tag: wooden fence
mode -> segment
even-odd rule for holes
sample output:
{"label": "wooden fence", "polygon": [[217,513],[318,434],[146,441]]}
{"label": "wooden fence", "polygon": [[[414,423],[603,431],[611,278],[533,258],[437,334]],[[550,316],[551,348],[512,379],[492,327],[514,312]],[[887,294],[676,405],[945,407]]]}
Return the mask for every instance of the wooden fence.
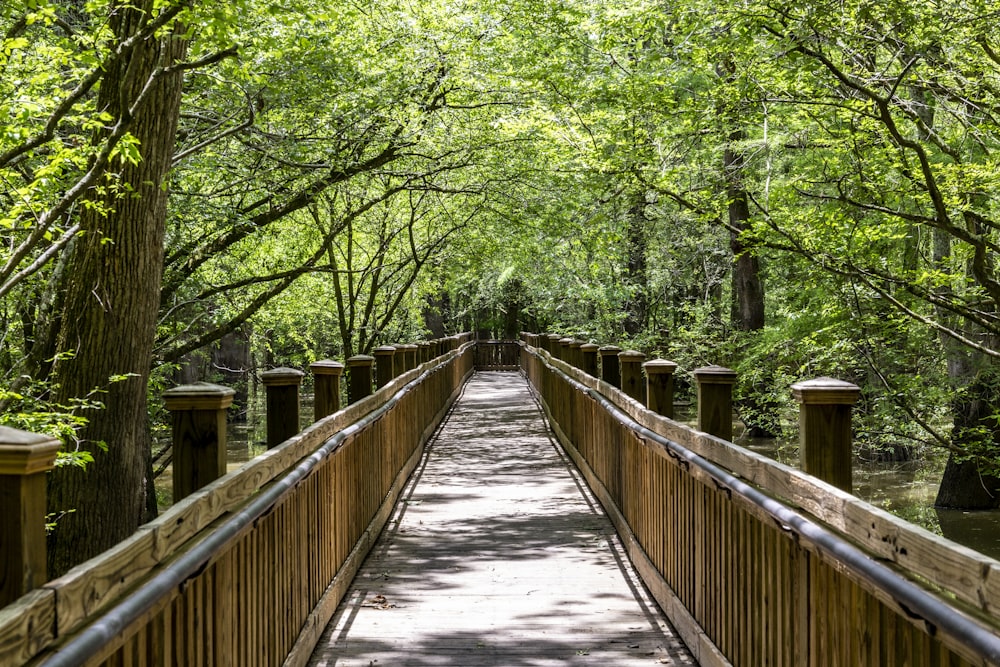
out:
{"label": "wooden fence", "polygon": [[475,366],[477,370],[483,370],[512,371],[520,369],[520,345],[518,341],[502,340],[477,340],[476,347]]}
{"label": "wooden fence", "polygon": [[612,517],[643,579],[701,664],[747,666],[880,665],[959,666],[1000,664],[1000,563],[904,522],[818,479],[651,412],[622,391],[529,344],[522,350],[522,364],[560,439]]}
{"label": "wooden fence", "polygon": [[322,420],[259,457],[185,498],[123,543],[0,610],[0,665],[231,665],[303,665],[358,567],[384,524],[410,472],[417,464],[424,446],[474,367],[474,345],[463,335],[451,351],[395,378],[378,392]]}

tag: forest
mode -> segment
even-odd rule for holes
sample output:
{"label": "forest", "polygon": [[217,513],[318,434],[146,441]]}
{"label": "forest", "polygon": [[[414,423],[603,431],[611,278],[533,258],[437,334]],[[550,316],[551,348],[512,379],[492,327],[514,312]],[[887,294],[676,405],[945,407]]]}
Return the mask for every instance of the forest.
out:
{"label": "forest", "polygon": [[[59,436],[65,446],[50,480],[50,572],[56,575],[127,536],[157,511],[152,487],[154,442],[164,422],[160,394],[183,378],[215,381],[371,351],[375,346],[473,330],[504,338],[523,330],[560,332],[677,361],[680,375],[714,363],[736,369],[738,416],[756,432],[776,435],[789,428],[792,382],[825,374],[862,387],[855,418],[857,448],[877,458],[949,457],[937,502],[966,509],[1000,505],[1000,274],[1000,172],[995,151],[1000,149],[1000,6],[984,0],[945,4],[928,0],[743,0],[737,3],[641,0],[355,1],[7,0],[0,13],[0,425]],[[234,348],[251,363],[238,368],[227,361]]]}

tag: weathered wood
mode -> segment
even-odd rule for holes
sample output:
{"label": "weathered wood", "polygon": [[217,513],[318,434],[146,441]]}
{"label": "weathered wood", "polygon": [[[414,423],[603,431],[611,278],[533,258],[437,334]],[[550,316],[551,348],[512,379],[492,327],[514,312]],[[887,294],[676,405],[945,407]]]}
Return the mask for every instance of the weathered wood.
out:
{"label": "weathered wood", "polygon": [[53,468],[60,444],[58,440],[49,436],[35,434],[0,426],[0,608],[47,582],[46,543],[46,472]]}
{"label": "weathered wood", "polygon": [[235,393],[234,389],[208,383],[197,383],[173,388],[163,393],[164,407],[172,413],[173,499],[176,502],[225,474],[227,466],[226,453],[226,411],[233,401]]}
{"label": "weathered wood", "polygon": [[858,399],[861,390],[854,384],[830,378],[818,379],[792,384],[792,392],[799,405],[800,458],[803,470],[850,493],[852,489],[852,452],[851,407]]}
{"label": "weathered wood", "polygon": [[617,388],[621,389],[621,375],[618,355],[621,351],[621,348],[611,345],[607,345],[599,348],[598,353],[600,358],[601,372],[601,380]]}
{"label": "weathered wood", "polygon": [[346,363],[349,375],[348,394],[348,404],[356,403],[372,394],[372,374],[375,358],[368,355],[356,355],[349,358]]}
{"label": "weathered wood", "polygon": [[395,346],[387,345],[378,347],[374,349],[372,355],[375,359],[375,379],[376,387],[381,388],[387,384],[396,377],[397,371],[405,372],[405,361],[400,353],[400,359],[399,370],[396,366],[396,357],[397,349]]}
{"label": "weathered wood", "polygon": [[437,437],[389,525],[325,633],[310,665],[363,665],[448,664],[475,665],[562,664],[647,665],[659,661],[690,662],[690,655],[662,618],[625,561],[622,546],[589,494],[581,495],[581,484],[549,439],[545,426],[519,375],[481,372],[474,377]]}
{"label": "weathered wood", "polygon": [[642,364],[647,378],[647,388],[646,405],[648,409],[659,414],[672,419],[674,415],[673,397],[674,393],[674,374],[677,368],[677,364],[667,360],[655,359]]}
{"label": "weathered wood", "polygon": [[642,367],[647,355],[634,350],[628,350],[618,353],[621,381],[621,388],[628,396],[642,404],[646,404],[647,393],[646,384],[642,372]]}
{"label": "weathered wood", "polygon": [[0,665],[23,665],[55,639],[56,615],[55,592],[42,588],[25,594],[12,603],[0,608]]}
{"label": "weathered wood", "polygon": [[599,370],[598,355],[599,345],[592,343],[584,343],[580,348],[580,352],[582,361],[580,368],[582,371],[594,377],[598,376]]}
{"label": "weathered wood", "polygon": [[261,377],[266,390],[266,402],[267,448],[275,447],[300,431],[299,406],[299,387],[304,376],[303,372],[296,369],[281,367],[262,372]]}
{"label": "weathered wood", "polygon": [[[915,664],[931,664],[929,655],[940,656],[941,664],[980,664],[961,637],[948,635],[942,627],[927,626],[876,581],[842,563],[835,552],[811,541],[807,533],[791,533],[774,523],[774,518],[763,507],[735,494],[726,497],[733,519],[722,535],[730,535],[728,544],[713,549],[731,564],[715,562],[712,568],[718,593],[708,607],[724,607],[720,615],[725,625],[699,617],[722,652],[748,664],[762,664],[761,656],[772,656],[764,662],[776,664],[827,664],[825,649],[845,662],[853,650],[850,637],[862,637],[878,658],[870,664],[896,664],[900,652],[890,653],[896,636]],[[582,384],[596,388],[636,421],[781,497],[789,498],[833,527],[848,527],[852,541],[874,546],[879,553],[892,552],[891,558],[901,563],[909,559],[909,548],[886,549],[872,524],[866,537],[858,524],[867,504],[820,480],[644,410],[620,392],[554,359],[546,362]],[[995,606],[984,597],[994,561],[952,544],[949,559],[947,542],[897,518],[897,528],[928,550],[908,565],[911,572],[922,571],[931,582],[949,582],[948,591],[962,591],[961,597],[984,609]],[[700,484],[704,490],[716,487],[714,479],[700,467],[689,465],[650,440],[646,444],[683,471],[680,494],[671,498],[671,516],[687,523],[682,532],[664,532],[661,539],[680,561],[690,562],[679,571],[701,568],[698,544],[692,548],[686,526],[695,526],[700,540],[706,528],[719,523],[699,514],[700,501],[690,502],[690,490]],[[528,376],[543,390],[554,417],[566,421],[578,413],[560,393],[561,381],[548,373],[527,350]],[[846,604],[855,597],[893,623],[892,629],[873,635],[852,633]],[[635,474],[622,464],[605,471],[603,464],[593,467],[599,478],[610,481],[609,496],[627,516],[636,499],[631,497],[627,480]],[[600,463],[600,450],[614,442],[605,442],[595,451],[590,443],[608,427],[572,423],[572,431],[585,434],[583,454]],[[766,614],[759,597],[769,587],[790,604],[779,614]],[[665,567],[666,578],[686,608],[693,609],[687,584]],[[763,629],[780,618],[788,641],[776,644]],[[775,559],[759,556],[762,548],[785,554],[786,567],[775,569]],[[761,610],[758,617],[742,621],[746,609]],[[964,614],[946,592],[944,598],[956,614]],[[965,578],[950,563],[965,562]],[[783,646],[781,662],[773,653]],[[940,548],[943,559],[929,556]],[[996,632],[994,624],[987,623],[988,632]],[[618,484],[625,484],[621,493],[614,490]],[[858,510],[850,520],[848,509]],[[655,552],[656,545],[642,544]],[[822,593],[814,586],[827,586]],[[638,540],[646,538],[637,530]]]}
{"label": "weathered wood", "polygon": [[[1,657],[40,651],[57,639],[79,628],[82,622],[112,605],[160,564],[176,555],[186,543],[226,513],[241,508],[266,484],[298,462],[331,436],[387,402],[411,377],[401,377],[384,390],[314,424],[287,441],[181,501],[112,550],[78,566],[64,576],[45,585],[43,598],[18,618],[7,617],[6,611],[18,608],[25,598],[0,614],[0,664],[8,664]],[[186,641],[180,629],[162,620],[162,614],[179,613],[175,605],[163,611],[159,605],[143,617],[140,625],[148,621],[150,629],[137,631],[163,637],[164,646],[149,650],[165,657],[153,664],[182,664]],[[461,383],[465,374],[471,372],[472,353],[467,347],[437,359],[428,370],[431,394],[450,382]],[[229,543],[237,545],[240,566],[247,573],[240,581],[257,581],[263,574],[259,547],[249,546],[242,534],[232,536]],[[245,610],[238,613],[239,623],[261,624],[256,636],[263,641],[269,637],[272,621],[285,612],[279,609],[269,616],[256,612],[248,618]],[[241,630],[240,646],[247,648],[236,663],[242,665],[260,664],[261,657],[252,645],[246,646],[246,633]],[[125,639],[127,645],[117,652],[121,659],[133,654],[145,639]],[[256,586],[240,595],[262,595],[262,590]],[[30,622],[33,630],[30,636],[24,636],[22,625]],[[46,616],[59,619],[58,629],[53,622],[41,622]],[[428,437],[434,426],[431,422],[420,437]],[[203,586],[199,605],[206,602],[206,590]],[[261,597],[252,609],[259,610],[265,598]],[[260,537],[252,531],[247,534],[252,542]],[[329,522],[339,527],[345,522]],[[58,599],[59,611],[54,610]]]}
{"label": "weathered wood", "polygon": [[328,359],[315,362],[309,365],[314,377],[314,421],[318,421],[340,410],[340,379],[344,370],[344,364]]}
{"label": "weathered wood", "polygon": [[736,379],[735,371],[718,366],[710,366],[697,369],[693,373],[697,384],[698,404],[698,429],[727,441],[732,440],[732,422],[733,418],[732,397],[732,389]]}

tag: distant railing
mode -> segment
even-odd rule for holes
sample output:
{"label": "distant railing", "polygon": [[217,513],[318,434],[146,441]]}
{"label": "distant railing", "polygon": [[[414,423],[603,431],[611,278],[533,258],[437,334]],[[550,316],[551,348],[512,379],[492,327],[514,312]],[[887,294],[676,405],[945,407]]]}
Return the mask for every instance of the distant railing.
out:
{"label": "distant railing", "polygon": [[[613,519],[641,576],[701,664],[719,665],[1000,665],[1000,563],[892,516],[827,483],[703,432],[683,426],[646,408],[641,396],[653,401],[660,368],[647,365],[647,379],[636,382],[633,353],[609,349],[602,365],[615,385],[579,369],[592,363],[565,339],[528,334],[521,362],[558,436]],[[699,401],[717,401],[699,421],[730,422],[732,410],[711,394],[734,381],[732,371],[709,366],[699,387]],[[817,385],[838,403],[854,400],[843,384],[825,379],[815,385],[802,384],[795,392],[808,404]],[[820,412],[826,428],[803,427],[820,435],[836,429],[836,405],[823,405]]]}
{"label": "distant railing", "polygon": [[[390,513],[426,442],[473,370],[474,346],[466,334],[417,351],[380,390],[371,395],[373,357],[358,358],[363,398],[284,441],[238,469],[193,492],[124,542],[0,609],[0,665],[42,664],[47,665],[300,665],[305,664],[317,640]],[[285,387],[298,379],[289,369],[277,369],[274,386]],[[419,364],[421,353],[441,355]]]}
{"label": "distant railing", "polygon": [[520,341],[500,340],[477,340],[475,346],[475,366],[477,370],[510,371],[520,370]]}

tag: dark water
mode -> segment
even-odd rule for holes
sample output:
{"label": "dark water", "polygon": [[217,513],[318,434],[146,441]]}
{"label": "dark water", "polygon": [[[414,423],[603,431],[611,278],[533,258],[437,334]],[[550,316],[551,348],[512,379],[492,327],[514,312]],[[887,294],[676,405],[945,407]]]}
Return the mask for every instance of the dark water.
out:
{"label": "dark water", "polygon": [[[933,452],[926,458],[904,462],[876,462],[855,458],[853,474],[853,490],[855,495],[869,503],[928,530],[993,558],[1000,559],[1000,510],[978,511],[947,510],[935,508],[934,504],[946,461],[945,454]],[[738,444],[788,465],[798,467],[798,443],[786,440],[737,438]]]}

